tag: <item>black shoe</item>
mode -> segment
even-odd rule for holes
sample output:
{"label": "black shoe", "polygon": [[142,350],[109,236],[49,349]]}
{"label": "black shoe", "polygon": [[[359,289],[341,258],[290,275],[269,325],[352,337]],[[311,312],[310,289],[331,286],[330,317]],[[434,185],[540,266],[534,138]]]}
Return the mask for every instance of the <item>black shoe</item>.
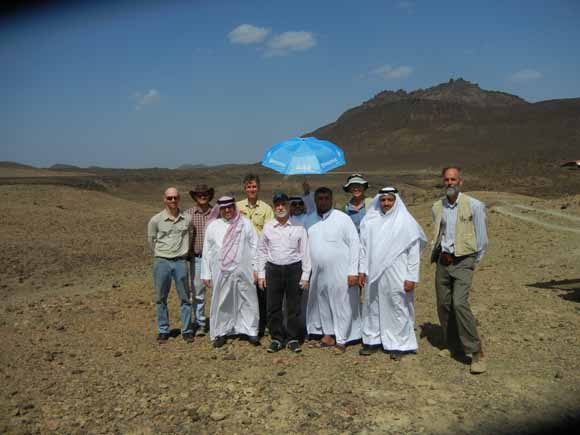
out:
{"label": "black shoe", "polygon": [[261,346],[261,344],[258,336],[248,336],[247,340],[248,340],[249,343],[255,346]]}
{"label": "black shoe", "polygon": [[289,342],[288,342],[287,346],[290,351],[296,353],[300,353],[302,350],[298,341],[297,340],[293,340]]}
{"label": "black shoe", "polygon": [[224,336],[219,336],[221,337],[217,337],[213,342],[213,347],[216,348],[220,348],[226,344],[227,340],[228,339]]}
{"label": "black shoe", "polygon": [[193,343],[194,341],[194,337],[193,333],[185,333],[181,335],[183,339],[186,343]]}
{"label": "black shoe", "polygon": [[359,351],[359,355],[364,356],[369,356],[377,351],[377,349],[372,347],[369,345],[364,345],[364,343],[362,347]]}
{"label": "black shoe", "polygon": [[402,358],[404,354],[402,352],[398,351],[391,351],[390,354],[390,359],[394,361],[400,361]]}
{"label": "black shoe", "polygon": [[272,353],[278,352],[278,351],[282,350],[284,346],[277,340],[272,340],[272,341],[269,348],[268,347],[267,352]]}
{"label": "black shoe", "polygon": [[159,344],[163,344],[167,342],[170,336],[170,334],[168,333],[159,333],[157,337],[157,341]]}

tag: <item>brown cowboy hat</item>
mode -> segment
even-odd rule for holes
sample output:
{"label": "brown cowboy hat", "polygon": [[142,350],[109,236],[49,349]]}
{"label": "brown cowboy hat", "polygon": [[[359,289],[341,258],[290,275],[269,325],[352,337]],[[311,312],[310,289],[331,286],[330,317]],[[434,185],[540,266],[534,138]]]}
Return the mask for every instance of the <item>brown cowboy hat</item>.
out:
{"label": "brown cowboy hat", "polygon": [[195,200],[195,195],[198,193],[208,193],[210,202],[213,199],[215,192],[214,188],[210,188],[207,184],[199,184],[194,186],[192,190],[189,191],[191,197]]}

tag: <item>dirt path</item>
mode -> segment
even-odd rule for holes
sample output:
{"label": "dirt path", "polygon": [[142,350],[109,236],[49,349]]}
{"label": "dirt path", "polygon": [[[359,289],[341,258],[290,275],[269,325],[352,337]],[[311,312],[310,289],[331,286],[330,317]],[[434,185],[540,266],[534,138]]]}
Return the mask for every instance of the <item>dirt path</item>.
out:
{"label": "dirt path", "polygon": [[[580,406],[580,235],[538,225],[530,225],[503,212],[504,203],[525,205],[539,200],[534,198],[491,192],[472,193],[490,205],[488,215],[490,246],[476,274],[470,299],[488,355],[488,374],[470,376],[465,360],[439,357],[441,341],[433,292],[434,268],[428,264],[428,252],[422,253],[421,278],[415,296],[419,353],[396,364],[382,353],[366,358],[358,356],[359,345],[351,346],[344,355],[305,346],[302,354],[270,353],[237,340],[216,351],[205,337],[188,346],[177,336],[164,346],[156,345],[153,294],[150,278],[151,259],[142,250],[144,223],[155,207],[139,208],[136,204],[94,192],[78,194],[54,188],[26,191],[24,186],[15,191],[0,189],[2,204],[15,204],[14,198],[26,199],[3,213],[1,242],[6,248],[1,261],[8,275],[2,278],[5,302],[0,309],[0,382],[0,434],[64,434],[309,433],[318,434],[451,433],[508,433],[550,429],[550,423],[573,424]],[[431,230],[429,202],[408,207],[429,235]],[[35,211],[21,205],[36,202],[47,211],[35,221],[23,219]],[[64,225],[61,206],[70,211],[82,201],[83,205],[68,226]],[[172,323],[177,328],[178,307],[173,289],[170,296]],[[531,211],[515,207],[506,211],[523,214]],[[548,224],[545,212],[532,217]],[[550,211],[549,203],[538,202],[538,207]],[[111,288],[112,278],[120,280],[120,287]],[[17,257],[19,268],[10,267]],[[104,281],[94,283],[100,273]]]}

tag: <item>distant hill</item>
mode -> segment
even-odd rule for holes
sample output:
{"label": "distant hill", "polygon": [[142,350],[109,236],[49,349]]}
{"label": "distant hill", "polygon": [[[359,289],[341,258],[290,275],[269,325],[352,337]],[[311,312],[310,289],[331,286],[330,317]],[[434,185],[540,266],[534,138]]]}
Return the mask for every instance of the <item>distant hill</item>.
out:
{"label": "distant hill", "polygon": [[384,91],[357,107],[347,110],[334,122],[307,134],[332,141],[344,149],[348,163],[347,168],[360,170],[395,167],[402,168],[436,167],[450,162],[466,165],[486,165],[497,162],[512,162],[523,159],[542,159],[555,160],[580,158],[580,98],[547,101],[530,103],[517,96],[502,92],[483,90],[476,84],[459,78],[430,88],[413,91]]}
{"label": "distant hill", "polygon": [[207,167],[207,165],[203,164],[183,164],[174,169],[181,170],[186,170],[199,169]]}
{"label": "distant hill", "polygon": [[9,161],[0,161],[0,168],[19,169],[37,169],[33,166],[27,165]]}
{"label": "distant hill", "polygon": [[77,166],[68,164],[57,163],[49,167],[48,169],[53,170],[79,170],[83,168],[81,168]]}

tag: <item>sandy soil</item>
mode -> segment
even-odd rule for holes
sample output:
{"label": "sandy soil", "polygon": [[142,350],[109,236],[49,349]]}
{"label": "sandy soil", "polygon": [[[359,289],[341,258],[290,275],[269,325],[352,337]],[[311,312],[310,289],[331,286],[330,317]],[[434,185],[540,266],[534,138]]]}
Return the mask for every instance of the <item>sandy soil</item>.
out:
{"label": "sandy soil", "polygon": [[[151,263],[145,244],[145,224],[161,205],[137,203],[103,194],[61,186],[0,186],[1,266],[0,353],[0,433],[116,433],[139,434],[176,433],[312,433],[324,434],[435,433],[503,433],[547,429],[551,423],[571,424],[580,407],[580,233],[566,229],[580,229],[580,195],[554,200],[491,192],[472,193],[487,203],[490,247],[476,275],[471,300],[488,356],[488,373],[473,377],[465,360],[439,357],[440,337],[433,290],[434,271],[424,252],[420,282],[416,291],[418,354],[396,363],[382,353],[360,358],[357,344],[341,355],[332,351],[307,348],[297,356],[286,351],[273,355],[237,340],[218,350],[212,348],[206,336],[187,346],[178,335],[165,346],[156,345]],[[418,202],[409,208],[430,235],[430,202]],[[178,308],[172,292],[170,313],[177,329]]]}

